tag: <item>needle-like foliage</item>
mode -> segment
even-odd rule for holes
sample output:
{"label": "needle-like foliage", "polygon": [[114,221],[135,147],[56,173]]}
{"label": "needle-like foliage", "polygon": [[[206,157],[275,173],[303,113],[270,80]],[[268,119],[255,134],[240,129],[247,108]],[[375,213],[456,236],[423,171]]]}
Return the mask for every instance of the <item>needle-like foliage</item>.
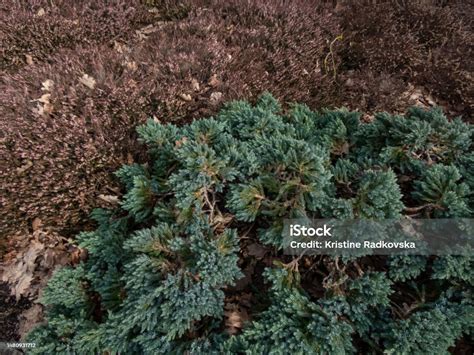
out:
{"label": "needle-like foliage", "polygon": [[393,219],[409,213],[414,217],[473,217],[472,127],[457,120],[449,121],[440,110],[424,111],[412,108],[405,117],[379,113],[371,123],[360,122],[358,113],[345,110],[314,112],[304,105],[295,105],[286,113],[271,95],[266,94],[253,106],[246,102],[232,102],[214,118],[198,120],[182,127],[150,121],[137,129],[142,141],[150,148],[148,164],[123,166],[117,173],[126,190],[121,200],[121,207],[114,211],[98,210],[93,214],[99,228],[79,235],[79,245],[88,251],[88,258],[77,267],[60,269],[49,283],[42,300],[47,308],[47,322],[28,335],[37,345],[33,353],[181,354],[243,353],[252,354],[341,354],[371,351],[394,353],[443,353],[465,334],[473,334],[472,257],[433,257],[400,256],[367,262],[324,257],[323,281],[315,277],[312,283],[323,283],[323,292],[313,292],[299,270],[299,259],[265,269],[263,277],[270,286],[269,292],[257,295],[264,300],[237,334],[225,331],[226,294],[244,275],[240,268],[247,256],[240,249],[250,237],[272,250],[274,256],[281,257],[283,218],[338,218]]}

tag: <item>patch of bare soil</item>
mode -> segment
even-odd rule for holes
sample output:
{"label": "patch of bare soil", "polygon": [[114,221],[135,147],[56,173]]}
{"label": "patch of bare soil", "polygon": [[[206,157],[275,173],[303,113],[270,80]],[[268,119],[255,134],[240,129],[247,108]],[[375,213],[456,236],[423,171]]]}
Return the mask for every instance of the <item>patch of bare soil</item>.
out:
{"label": "patch of bare soil", "polygon": [[23,298],[18,301],[10,295],[10,289],[7,283],[3,282],[0,282],[0,341],[10,341],[14,340],[16,341],[20,340],[19,328],[19,324],[18,320],[23,311],[27,310],[32,303],[25,298]]}

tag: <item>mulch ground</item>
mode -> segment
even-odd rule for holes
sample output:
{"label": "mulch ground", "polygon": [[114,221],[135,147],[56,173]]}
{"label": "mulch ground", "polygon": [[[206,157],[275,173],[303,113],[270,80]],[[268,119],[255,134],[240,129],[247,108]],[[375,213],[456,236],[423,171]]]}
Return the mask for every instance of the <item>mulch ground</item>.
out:
{"label": "mulch ground", "polygon": [[0,341],[6,342],[14,340],[16,341],[20,340],[20,336],[18,333],[18,318],[22,312],[29,308],[32,303],[26,299],[17,302],[13,297],[10,297],[10,291],[9,287],[6,283],[0,282]]}

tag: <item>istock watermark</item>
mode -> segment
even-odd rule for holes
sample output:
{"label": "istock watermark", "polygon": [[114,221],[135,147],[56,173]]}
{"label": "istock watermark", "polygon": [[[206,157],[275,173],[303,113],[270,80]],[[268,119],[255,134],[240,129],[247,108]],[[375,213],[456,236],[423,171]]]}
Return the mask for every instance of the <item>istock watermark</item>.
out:
{"label": "istock watermark", "polygon": [[329,227],[325,224],[321,227],[316,228],[308,227],[304,225],[296,224],[290,224],[290,236],[298,237],[299,236],[310,236],[327,237],[331,237],[331,228]]}
{"label": "istock watermark", "polygon": [[9,350],[18,349],[27,349],[34,348],[36,347],[36,343],[17,342],[11,341],[13,342],[0,342],[0,350],[6,350],[11,349]]}
{"label": "istock watermark", "polygon": [[382,255],[404,254],[409,255],[474,255],[474,219],[422,219],[400,218],[402,219],[378,220],[365,220],[361,219],[347,220],[323,219],[288,219],[284,221],[283,234],[283,244],[285,253],[292,255],[338,255],[345,256]]}

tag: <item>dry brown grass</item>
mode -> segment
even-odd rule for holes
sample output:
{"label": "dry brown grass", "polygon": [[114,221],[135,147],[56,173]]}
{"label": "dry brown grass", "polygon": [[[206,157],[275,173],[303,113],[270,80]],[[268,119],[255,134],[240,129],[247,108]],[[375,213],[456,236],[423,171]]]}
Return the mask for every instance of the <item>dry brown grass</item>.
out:
{"label": "dry brown grass", "polygon": [[[474,10],[474,5],[468,2],[450,1],[399,1],[397,2],[381,2],[375,5],[371,3],[364,5],[359,4],[346,7],[341,14],[341,23],[347,36],[347,45],[341,52],[344,68],[363,74],[367,72],[388,76],[394,81],[400,81],[406,86],[410,84],[422,87],[437,99],[437,103],[442,105],[454,114],[463,114],[465,119],[471,119],[474,107],[474,97],[473,64],[474,34],[472,30]],[[372,99],[377,102],[384,96],[393,97],[389,91],[383,95],[378,94],[372,95]],[[390,110],[395,103],[387,103],[383,109]]]}
{"label": "dry brown grass", "polygon": [[[305,102],[314,109],[344,105],[369,113],[382,110],[402,111],[413,102],[411,92],[420,88],[453,113],[462,113],[469,118],[472,111],[472,31],[468,16],[460,14],[460,8],[471,12],[472,7],[455,4],[443,7],[433,1],[416,4],[397,2],[375,6],[373,1],[355,5],[322,5],[320,1],[243,1],[115,1],[55,2],[31,0],[28,6],[15,2],[2,5],[0,32],[3,44],[0,63],[3,73],[0,85],[1,172],[2,184],[2,226],[4,234],[29,226],[36,217],[46,225],[69,236],[81,229],[89,211],[106,203],[97,196],[119,193],[111,173],[131,156],[138,158],[140,151],[135,142],[134,126],[153,116],[163,121],[184,122],[215,113],[225,101],[242,98],[251,99],[268,90],[284,102]],[[94,80],[93,89],[80,81],[84,75]],[[41,87],[50,80],[51,88]],[[343,33],[343,40],[335,40]]]}
{"label": "dry brown grass", "polygon": [[[62,0],[52,2],[45,0],[31,0],[27,2],[14,0],[0,4],[0,39],[2,44],[0,52],[0,70],[7,70],[11,72],[23,68],[29,60],[40,63],[49,62],[54,55],[66,48],[73,49],[77,47],[98,45],[112,41],[122,39],[126,40],[131,38],[135,30],[151,22],[154,16],[138,1],[127,1],[123,0],[99,1],[88,0],[77,2]],[[30,58],[26,58],[27,54]]]}
{"label": "dry brown grass", "polygon": [[[35,218],[40,218],[46,226],[69,235],[82,228],[82,224],[91,208],[103,205],[100,194],[118,194],[111,173],[139,150],[134,141],[134,127],[148,117],[155,116],[159,119],[179,121],[211,114],[227,99],[256,97],[264,90],[270,90],[283,99],[316,102],[330,93],[317,87],[330,82],[321,68],[321,59],[326,55],[328,42],[339,33],[335,19],[322,13],[306,2],[296,3],[287,8],[286,2],[255,2],[229,1],[210,4],[193,2],[193,10],[187,4],[166,5],[164,14],[156,9],[141,8],[139,2],[132,8],[107,5],[96,6],[91,3],[78,10],[65,4],[53,9],[43,4],[46,13],[38,18],[38,4],[30,9],[16,7],[19,17],[8,16],[3,32],[7,40],[2,62],[5,72],[1,82],[0,102],[2,107],[0,126],[3,132],[1,152],[6,162],[1,172],[2,182],[3,230],[13,231],[23,226],[29,227]],[[80,80],[85,76],[91,80],[91,87]],[[34,63],[26,63],[25,52],[32,57]],[[100,30],[94,30],[101,20],[104,27]],[[142,19],[154,18],[151,26]]]}

